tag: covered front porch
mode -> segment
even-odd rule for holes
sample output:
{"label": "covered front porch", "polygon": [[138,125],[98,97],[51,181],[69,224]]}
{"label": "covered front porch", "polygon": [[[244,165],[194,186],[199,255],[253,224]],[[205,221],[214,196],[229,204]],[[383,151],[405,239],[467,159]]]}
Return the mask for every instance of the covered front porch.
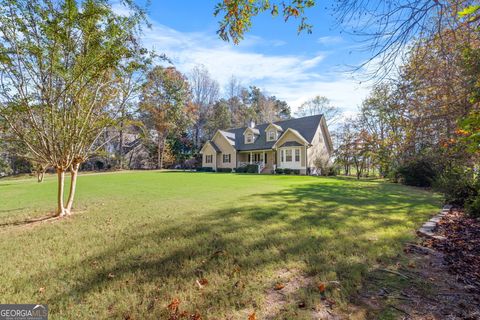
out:
{"label": "covered front porch", "polygon": [[259,166],[260,172],[271,172],[275,169],[276,161],[276,155],[275,151],[270,149],[271,150],[263,150],[241,151],[239,152],[237,160],[237,167],[242,167],[251,164],[255,164]]}

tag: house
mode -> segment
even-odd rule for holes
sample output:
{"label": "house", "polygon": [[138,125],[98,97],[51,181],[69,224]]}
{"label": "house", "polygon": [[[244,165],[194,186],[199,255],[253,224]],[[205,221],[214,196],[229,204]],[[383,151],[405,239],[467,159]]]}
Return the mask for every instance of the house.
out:
{"label": "house", "polygon": [[200,151],[202,155],[202,167],[210,167],[214,170],[221,168],[229,168],[233,169],[253,164],[258,165],[258,173],[274,173],[276,168],[285,169],[294,169],[299,170],[301,174],[317,174],[316,166],[317,160],[328,161],[333,153],[332,141],[323,115],[312,116],[257,125],[251,121],[249,127],[226,130],[218,130],[211,140],[207,141]]}

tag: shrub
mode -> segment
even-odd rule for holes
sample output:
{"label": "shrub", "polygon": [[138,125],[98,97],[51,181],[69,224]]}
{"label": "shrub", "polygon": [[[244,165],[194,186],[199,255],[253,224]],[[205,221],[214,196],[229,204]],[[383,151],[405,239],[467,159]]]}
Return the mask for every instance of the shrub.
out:
{"label": "shrub", "polygon": [[286,174],[291,174],[292,173],[292,169],[286,168],[284,170],[285,175]]}
{"label": "shrub", "polygon": [[327,159],[326,159],[322,157],[317,157],[314,161],[314,165],[317,170],[317,174],[323,176],[332,176],[336,175],[335,169],[333,163]]}
{"label": "shrub", "polygon": [[298,175],[300,174],[300,170],[298,169],[294,169],[292,170],[293,174]]}
{"label": "shrub", "polygon": [[433,167],[430,162],[422,159],[418,160],[412,161],[397,168],[393,173],[392,180],[407,185],[415,186],[420,187],[431,187],[436,177],[436,173]]}
{"label": "shrub", "polygon": [[246,172],[249,173],[258,173],[258,165],[254,164],[250,164],[246,166]]}
{"label": "shrub", "polygon": [[217,168],[217,172],[222,173],[230,173],[232,172],[232,168]]}
{"label": "shrub", "polygon": [[215,172],[212,167],[200,167],[195,170],[198,172]]}
{"label": "shrub", "polygon": [[443,193],[445,197],[445,201],[450,204],[463,207],[469,200],[473,198],[478,194],[477,190],[479,190],[473,178],[473,175],[468,173],[463,170],[459,169],[455,169],[446,171],[439,175],[433,185],[435,189]]}
{"label": "shrub", "polygon": [[334,166],[330,166],[332,167],[329,167],[327,172],[326,175],[329,176],[335,176],[337,175],[337,171],[335,167]]}
{"label": "shrub", "polygon": [[465,206],[465,212],[469,215],[476,218],[480,218],[480,195],[478,195],[474,197],[469,199],[466,203]]}
{"label": "shrub", "polygon": [[245,166],[241,167],[239,167],[235,169],[235,172],[238,173],[246,173],[247,171],[247,167]]}
{"label": "shrub", "polygon": [[284,174],[284,169],[280,168],[276,168],[275,171],[276,174]]}
{"label": "shrub", "polygon": [[446,203],[465,208],[465,213],[473,217],[480,217],[480,178],[475,178],[474,174],[470,170],[466,170],[462,168],[454,168],[440,174],[434,184],[434,188],[444,194]]}

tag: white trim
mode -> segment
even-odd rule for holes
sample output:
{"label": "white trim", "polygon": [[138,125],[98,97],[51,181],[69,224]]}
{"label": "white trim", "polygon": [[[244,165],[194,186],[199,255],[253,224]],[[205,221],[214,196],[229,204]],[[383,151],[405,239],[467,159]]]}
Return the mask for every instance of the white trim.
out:
{"label": "white trim", "polygon": [[254,128],[247,127],[244,131],[243,133],[244,137],[247,131],[252,131],[250,132],[254,135],[259,135],[260,133],[258,129]]}
{"label": "white trim", "polygon": [[309,143],[299,132],[293,129],[289,128],[277,139],[277,140],[275,144],[271,147],[273,148],[277,148],[277,144],[283,137],[284,136],[289,132],[291,132],[301,140],[306,145],[310,144]]}
{"label": "white trim", "polygon": [[[244,143],[247,144],[253,144],[255,141],[255,134],[251,133],[248,133],[244,135]],[[248,142],[247,138],[251,137],[251,141],[249,142]]]}
{"label": "white trim", "polygon": [[277,131],[283,132],[284,131],[282,127],[273,123],[269,123],[269,124],[265,129],[266,132],[270,127],[272,127]]}
{"label": "white trim", "polygon": [[234,141],[231,140],[223,134],[221,130],[217,130],[217,131],[211,140],[213,141],[218,134],[219,134],[235,149],[235,145]]}
{"label": "white trim", "polygon": [[[279,159],[279,163],[277,164],[277,168],[286,169],[306,169],[306,165],[304,166],[301,165],[303,156],[305,155],[302,155],[302,149],[305,148],[306,150],[306,146],[299,146],[295,147],[280,147],[279,149],[280,155]],[[287,157],[286,153],[287,151],[291,151],[291,161],[287,161]],[[295,158],[296,150],[298,150],[299,154],[299,161],[296,161],[296,156]],[[305,158],[305,162],[306,164],[306,160]]]}
{"label": "white trim", "polygon": [[215,153],[218,153],[217,149],[216,151],[215,148],[213,146],[211,141],[209,140],[207,141],[206,141],[204,145],[202,147],[199,152],[201,154],[203,154],[204,150],[204,148],[208,145],[210,145]]}

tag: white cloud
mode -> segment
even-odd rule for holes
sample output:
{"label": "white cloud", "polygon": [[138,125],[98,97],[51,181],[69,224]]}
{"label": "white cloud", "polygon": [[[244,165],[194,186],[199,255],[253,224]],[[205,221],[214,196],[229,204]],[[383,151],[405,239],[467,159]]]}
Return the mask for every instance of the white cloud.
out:
{"label": "white cloud", "polygon": [[[318,95],[323,95],[329,98],[333,103],[346,111],[353,112],[366,95],[367,89],[360,86],[344,72],[326,68],[322,63],[326,57],[326,53],[320,52],[310,55],[266,54],[260,52],[262,47],[266,45],[274,46],[275,41],[267,40],[254,36],[249,36],[238,46],[223,42],[217,38],[215,32],[181,32],[154,22],[151,29],[146,29],[143,39],[144,45],[154,49],[158,53],[165,53],[181,72],[187,73],[196,65],[204,65],[221,85],[225,86],[233,74],[245,85],[255,85],[261,88],[283,100],[287,101],[294,111],[304,101]],[[287,45],[282,42],[276,45]],[[319,72],[324,69],[328,72]]]}
{"label": "white cloud", "polygon": [[317,39],[317,43],[318,43],[322,45],[329,45],[338,44],[342,42],[344,42],[343,41],[342,37],[338,36],[324,36]]}

